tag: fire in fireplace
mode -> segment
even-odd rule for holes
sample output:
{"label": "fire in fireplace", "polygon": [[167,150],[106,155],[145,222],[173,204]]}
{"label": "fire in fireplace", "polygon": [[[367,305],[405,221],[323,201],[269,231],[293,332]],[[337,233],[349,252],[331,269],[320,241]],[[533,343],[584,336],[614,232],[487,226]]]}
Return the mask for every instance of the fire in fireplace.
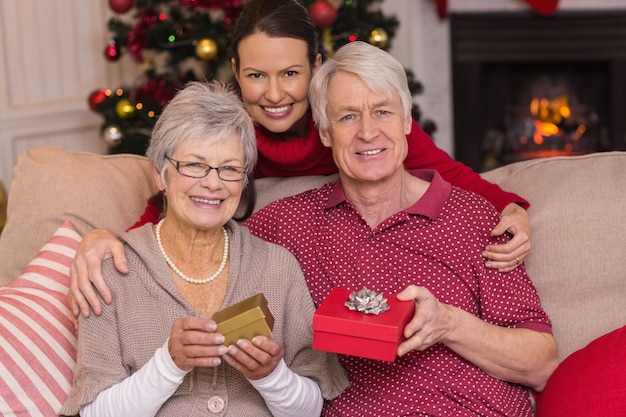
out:
{"label": "fire in fireplace", "polygon": [[611,149],[609,136],[610,116],[608,101],[607,69],[605,64],[584,64],[570,65],[543,63],[510,63],[506,64],[486,64],[484,72],[489,81],[485,86],[485,99],[490,101],[484,105],[488,113],[484,115],[486,130],[482,142],[482,169],[486,170],[501,165],[528,159],[565,155],[577,155]]}
{"label": "fire in fireplace", "polygon": [[533,15],[484,15],[464,14],[451,16],[455,144],[456,158],[480,172],[521,160],[562,155],[577,155],[594,152],[626,148],[626,13],[612,15],[567,15],[547,18]]}

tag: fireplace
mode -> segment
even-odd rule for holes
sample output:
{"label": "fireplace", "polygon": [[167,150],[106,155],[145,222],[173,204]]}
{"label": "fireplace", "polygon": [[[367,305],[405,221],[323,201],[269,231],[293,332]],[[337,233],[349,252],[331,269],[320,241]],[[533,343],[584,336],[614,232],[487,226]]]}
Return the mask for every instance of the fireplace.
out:
{"label": "fireplace", "polygon": [[563,13],[553,17],[543,17],[532,14],[452,14],[450,18],[451,29],[455,157],[479,172],[522,160],[562,155],[577,155],[594,152],[626,149],[626,12],[613,13]]}

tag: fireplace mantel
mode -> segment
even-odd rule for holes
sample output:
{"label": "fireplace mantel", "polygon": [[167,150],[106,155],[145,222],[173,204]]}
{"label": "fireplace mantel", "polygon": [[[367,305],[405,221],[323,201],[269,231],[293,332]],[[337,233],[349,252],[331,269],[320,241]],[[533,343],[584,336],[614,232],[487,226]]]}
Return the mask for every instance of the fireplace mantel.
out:
{"label": "fireplace mantel", "polygon": [[456,159],[478,171],[489,169],[520,160],[561,155],[577,155],[594,152],[626,149],[626,122],[623,115],[626,111],[626,11],[564,12],[548,18],[529,13],[456,13],[451,15],[453,110]]}
{"label": "fireplace mantel", "polygon": [[[434,120],[438,127],[434,135],[437,145],[455,157],[453,119],[451,44],[449,19],[439,21],[433,1],[419,2],[420,6],[410,30],[414,46],[410,46],[417,52],[408,55],[404,60],[406,65],[414,69],[416,76],[424,85],[424,94],[417,98],[425,116]],[[448,0],[448,13],[529,13],[530,7],[522,0]],[[626,11],[626,2],[622,0],[560,0],[557,13],[568,12],[594,12],[614,10]]]}

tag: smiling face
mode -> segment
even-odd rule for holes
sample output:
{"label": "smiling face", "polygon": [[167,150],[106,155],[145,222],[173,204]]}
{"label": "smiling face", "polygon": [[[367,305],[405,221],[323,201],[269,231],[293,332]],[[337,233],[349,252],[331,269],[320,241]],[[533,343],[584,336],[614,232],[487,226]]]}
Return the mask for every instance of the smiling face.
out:
{"label": "smiling face", "polygon": [[[307,94],[313,71],[308,59],[306,42],[298,39],[284,37],[272,38],[263,33],[255,33],[242,40],[239,46],[240,65],[238,70],[232,60],[233,71],[241,89],[242,98],[247,111],[254,120],[271,132],[276,134],[287,140],[304,136],[307,126],[306,116],[309,106]],[[321,56],[318,56],[315,67],[321,63]]]}
{"label": "smiling face", "polygon": [[[155,171],[154,175],[159,189],[166,190],[167,202],[167,208],[166,215],[168,220],[176,223],[177,227],[207,231],[219,229],[232,218],[238,207],[244,186],[244,181],[227,182],[218,178],[216,169],[211,170],[205,178],[190,178],[178,173],[174,166],[170,164],[166,168],[167,187],[163,182],[159,173]],[[173,155],[168,155],[171,159],[187,162],[197,162],[209,165],[212,167],[231,166],[243,167],[245,161],[243,145],[237,136],[233,135],[221,140],[205,139],[199,139],[182,142]]]}
{"label": "smiling face", "polygon": [[334,75],[329,85],[327,112],[329,119],[329,129],[320,132],[323,144],[332,148],[334,160],[343,176],[346,180],[376,182],[383,181],[393,176],[404,172],[403,163],[408,151],[407,135],[411,129],[412,118],[403,112],[400,99],[397,95],[390,99],[384,94],[376,93],[369,89],[357,75],[341,71]]}

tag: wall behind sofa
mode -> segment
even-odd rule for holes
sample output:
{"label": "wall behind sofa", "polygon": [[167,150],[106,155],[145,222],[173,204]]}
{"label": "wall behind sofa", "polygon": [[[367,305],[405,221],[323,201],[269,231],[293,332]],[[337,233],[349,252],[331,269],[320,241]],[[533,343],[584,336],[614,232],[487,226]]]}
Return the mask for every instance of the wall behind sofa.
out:
{"label": "wall behind sofa", "polygon": [[108,40],[106,24],[111,13],[107,0],[1,0],[0,5],[0,180],[8,189],[12,171],[18,156],[27,149],[43,145],[54,145],[68,149],[82,151],[105,152],[105,147],[99,136],[100,117],[88,109],[87,98],[90,91],[110,85],[117,86],[123,82],[122,74],[132,75],[134,64],[127,58],[121,64],[110,64],[102,55]]}

